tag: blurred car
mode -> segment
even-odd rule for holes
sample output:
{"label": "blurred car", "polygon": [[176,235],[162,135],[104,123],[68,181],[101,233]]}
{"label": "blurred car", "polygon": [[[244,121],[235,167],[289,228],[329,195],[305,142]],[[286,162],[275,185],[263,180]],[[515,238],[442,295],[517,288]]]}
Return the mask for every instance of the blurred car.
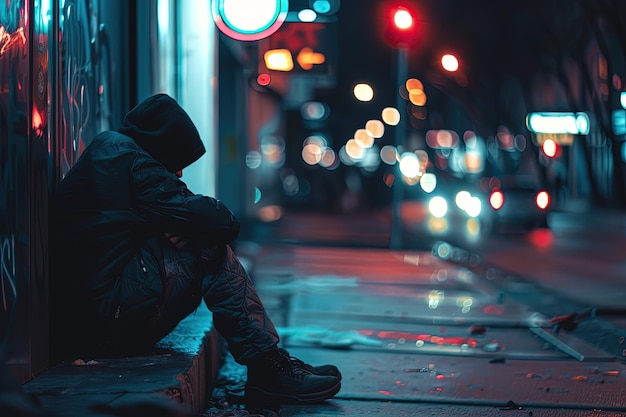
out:
{"label": "blurred car", "polygon": [[426,205],[429,215],[428,228],[432,234],[442,235],[462,234],[467,238],[478,238],[488,233],[523,232],[536,228],[548,227],[547,219],[550,209],[551,198],[547,191],[538,187],[530,177],[512,176],[510,177],[486,177],[476,182],[461,180],[439,182],[435,190],[429,195]]}
{"label": "blurred car", "polygon": [[548,228],[548,215],[551,209],[551,197],[548,191],[538,186],[531,176],[508,176],[499,178],[494,177],[480,185],[488,195],[488,203],[490,214],[491,229],[495,232],[512,231],[526,231],[536,228]]}
{"label": "blurred car", "polygon": [[489,228],[488,213],[486,219],[485,215],[488,202],[487,195],[478,188],[476,183],[470,182],[465,179],[447,175],[438,175],[436,187],[426,197],[424,203],[428,215],[424,223],[424,230],[433,237],[444,238],[455,240],[460,239],[474,241],[484,235]]}

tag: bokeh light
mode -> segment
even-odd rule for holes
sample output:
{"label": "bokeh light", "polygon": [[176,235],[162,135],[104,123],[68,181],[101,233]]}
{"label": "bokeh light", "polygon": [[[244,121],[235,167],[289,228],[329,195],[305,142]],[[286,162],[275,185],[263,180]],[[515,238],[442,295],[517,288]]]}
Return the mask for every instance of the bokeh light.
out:
{"label": "bokeh light", "polygon": [[479,198],[475,196],[471,196],[468,201],[465,210],[466,212],[469,216],[474,218],[479,216],[481,212],[482,208],[482,204],[480,199]]}
{"label": "bokeh light", "polygon": [[468,190],[462,190],[457,193],[455,197],[455,202],[457,206],[460,209],[465,211],[469,205],[470,200],[472,196],[471,195]]}
{"label": "bokeh light", "polygon": [[309,9],[303,9],[299,11],[297,15],[299,20],[302,22],[311,22],[315,21],[317,17],[317,13],[313,10]]}
{"label": "bokeh light", "polygon": [[383,122],[387,124],[387,125],[394,126],[398,124],[400,120],[400,113],[397,108],[391,107],[387,107],[382,110],[382,114],[381,114]]}
{"label": "bokeh light", "polygon": [[385,129],[384,124],[379,120],[368,120],[365,126],[366,131],[367,130],[368,134],[374,138],[380,138],[383,136]]}
{"label": "bokeh light", "polygon": [[459,64],[457,59],[454,55],[448,54],[446,54],[442,56],[441,61],[442,66],[446,71],[453,72],[457,71],[459,67]]}
{"label": "bokeh light", "polygon": [[317,134],[313,135],[311,135],[306,138],[303,142],[303,147],[309,144],[314,144],[320,147],[320,148],[326,146],[327,146],[327,141],[326,139],[323,135]]}
{"label": "bokeh light", "polygon": [[442,218],[447,214],[448,208],[447,202],[444,197],[439,196],[435,196],[429,201],[428,206],[429,211],[434,217],[438,218]]}
{"label": "bokeh light", "polygon": [[537,194],[536,199],[536,203],[538,207],[542,209],[546,209],[550,203],[550,198],[549,194],[545,191],[542,191]]}
{"label": "bokeh light", "polygon": [[424,192],[429,193],[433,192],[435,190],[437,183],[437,178],[435,174],[431,173],[425,173],[420,180],[420,186]]}
{"label": "bokeh light", "polygon": [[275,49],[273,50],[269,50],[264,53],[264,61],[267,69],[278,71],[283,71],[287,72],[292,70],[294,66],[293,59],[291,52],[287,49]]}
{"label": "bokeh light", "polygon": [[372,100],[374,95],[374,91],[370,85],[365,83],[359,83],[354,86],[353,92],[356,99],[363,102],[368,102]]}
{"label": "bokeh light", "polygon": [[503,206],[504,202],[504,194],[499,190],[495,190],[490,196],[489,201],[491,206],[496,210],[498,210]]}
{"label": "bokeh light", "polygon": [[260,220],[266,222],[271,222],[279,220],[282,216],[282,208],[279,206],[274,205],[270,206],[261,207],[258,211],[258,215]]}
{"label": "bokeh light", "polygon": [[359,145],[357,141],[353,138],[346,142],[345,148],[346,152],[353,160],[357,160],[362,158],[364,154],[364,148],[360,146]]}
{"label": "bokeh light", "polygon": [[297,176],[293,174],[288,174],[283,178],[282,183],[285,194],[289,196],[294,196],[298,194],[300,190],[300,186],[299,181]]}
{"label": "bokeh light", "polygon": [[359,146],[365,149],[369,148],[373,145],[374,141],[374,138],[370,135],[366,129],[359,129],[355,132],[354,137],[354,139]]}
{"label": "bokeh light", "polygon": [[334,150],[328,147],[322,149],[321,160],[320,158],[319,165],[323,167],[331,170],[337,168],[339,161],[338,157]]}
{"label": "bokeh light", "polygon": [[393,165],[397,162],[398,158],[398,154],[396,149],[394,146],[390,145],[384,145],[380,152],[380,157],[383,162],[389,165]]}
{"label": "bokeh light", "polygon": [[394,24],[397,28],[404,30],[411,28],[413,25],[413,17],[407,9],[403,8],[398,8],[398,10],[393,14],[393,18]]}
{"label": "bokeh light", "polygon": [[285,149],[285,142],[282,137],[272,136],[266,136],[261,139],[261,151],[264,159],[268,162],[274,165],[283,165],[286,157],[284,151]]}
{"label": "bokeh light", "polygon": [[427,101],[427,98],[425,93],[421,90],[416,90],[409,92],[409,101],[413,104],[420,107],[425,105]]}
{"label": "bokeh light", "polygon": [[552,158],[556,156],[558,147],[556,142],[555,141],[551,139],[546,139],[548,140],[545,140],[542,146],[542,151],[543,149],[544,154],[550,158]]}
{"label": "bokeh light", "polygon": [[247,167],[251,169],[255,169],[259,168],[262,162],[262,157],[260,152],[256,151],[249,151],[246,155],[245,162]]}
{"label": "bokeh light", "polygon": [[271,78],[269,74],[265,73],[262,73],[257,76],[257,83],[261,86],[268,86],[270,83],[271,82]]}
{"label": "bokeh light", "polygon": [[317,120],[324,120],[328,118],[329,114],[329,110],[327,105],[323,103],[313,101],[304,103],[300,108],[301,116],[306,120],[316,121]]}
{"label": "bokeh light", "polygon": [[424,88],[423,83],[419,80],[414,78],[410,78],[405,82],[405,86],[408,93],[414,92],[421,91],[423,92]]}
{"label": "bokeh light", "polygon": [[410,178],[414,178],[422,174],[421,165],[415,153],[411,152],[407,152],[401,155],[400,162],[400,170],[404,176]]}
{"label": "bokeh light", "polygon": [[319,163],[322,157],[322,148],[318,145],[314,143],[309,143],[303,147],[302,153],[302,157],[305,162],[310,165],[315,165]]}

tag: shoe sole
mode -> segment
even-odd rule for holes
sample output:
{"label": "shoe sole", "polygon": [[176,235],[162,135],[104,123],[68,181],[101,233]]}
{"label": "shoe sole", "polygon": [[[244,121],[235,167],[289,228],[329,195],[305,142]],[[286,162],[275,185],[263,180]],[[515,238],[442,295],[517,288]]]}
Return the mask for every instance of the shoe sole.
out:
{"label": "shoe sole", "polygon": [[331,398],[339,392],[341,387],[341,381],[338,381],[336,385],[325,390],[313,393],[301,394],[295,394],[291,395],[282,393],[276,393],[263,390],[257,387],[246,387],[245,401],[248,406],[258,407],[261,404],[291,404],[300,405],[318,403]]}

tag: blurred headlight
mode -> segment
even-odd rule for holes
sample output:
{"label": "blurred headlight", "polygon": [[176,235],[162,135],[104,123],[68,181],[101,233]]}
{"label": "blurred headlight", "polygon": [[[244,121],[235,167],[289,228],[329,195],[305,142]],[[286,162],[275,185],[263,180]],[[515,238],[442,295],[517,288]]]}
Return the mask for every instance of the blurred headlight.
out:
{"label": "blurred headlight", "polygon": [[475,196],[470,198],[465,208],[465,210],[470,217],[477,217],[480,215],[482,207],[481,205],[481,201],[477,196],[476,198]]}
{"label": "blurred headlight", "polygon": [[462,190],[457,193],[455,198],[455,202],[458,208],[462,210],[466,210],[467,208],[468,203],[471,198],[471,194],[467,191],[466,190]]}
{"label": "blurred headlight", "polygon": [[429,201],[428,206],[429,211],[431,215],[435,217],[440,218],[444,217],[447,213],[448,207],[447,201],[443,197],[439,196],[435,196]]}

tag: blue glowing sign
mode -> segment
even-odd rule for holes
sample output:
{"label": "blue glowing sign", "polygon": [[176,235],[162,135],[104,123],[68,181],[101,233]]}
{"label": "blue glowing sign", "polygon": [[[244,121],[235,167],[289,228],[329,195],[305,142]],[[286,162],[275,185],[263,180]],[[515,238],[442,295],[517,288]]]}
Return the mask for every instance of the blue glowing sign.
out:
{"label": "blue glowing sign", "polygon": [[266,38],[278,30],[286,19],[288,11],[288,0],[212,0],[212,10],[213,18],[219,30],[231,38],[242,41],[255,41]]}
{"label": "blue glowing sign", "polygon": [[583,112],[574,113],[570,112],[538,112],[536,113],[530,113],[527,117],[527,126],[529,130],[535,133],[572,134],[589,135],[590,123],[588,115]]}

